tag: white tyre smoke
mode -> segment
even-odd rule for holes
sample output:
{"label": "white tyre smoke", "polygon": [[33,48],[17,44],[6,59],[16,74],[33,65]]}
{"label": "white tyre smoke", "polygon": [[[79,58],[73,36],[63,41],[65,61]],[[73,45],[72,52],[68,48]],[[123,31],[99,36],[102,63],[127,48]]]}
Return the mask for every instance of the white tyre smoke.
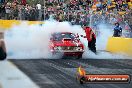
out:
{"label": "white tyre smoke", "polygon": [[[75,26],[72,25],[68,22],[59,22],[52,20],[48,20],[50,21],[45,21],[43,25],[29,25],[25,22],[24,22],[20,25],[12,27],[11,29],[5,32],[5,41],[7,49],[8,57],[10,59],[31,59],[35,58],[33,59],[39,58],[37,59],[43,58],[47,59],[51,58],[55,58],[57,57],[53,57],[51,53],[49,48],[49,44],[50,34],[54,32],[72,32],[76,34],[77,33],[80,35],[85,35],[85,33],[80,26],[75,25]],[[111,36],[112,32],[108,27],[102,24],[103,25],[100,25],[99,29],[103,34],[100,35],[97,39],[97,48],[98,50],[102,49],[105,50],[106,45],[108,37]],[[106,57],[105,55],[109,56],[110,57],[114,58],[112,54],[107,53],[96,55],[89,51],[87,47],[87,43],[88,43],[86,39],[82,38],[80,38],[82,42],[85,46],[85,53],[83,54],[83,58],[101,58]],[[59,58],[58,56],[57,58]]]}

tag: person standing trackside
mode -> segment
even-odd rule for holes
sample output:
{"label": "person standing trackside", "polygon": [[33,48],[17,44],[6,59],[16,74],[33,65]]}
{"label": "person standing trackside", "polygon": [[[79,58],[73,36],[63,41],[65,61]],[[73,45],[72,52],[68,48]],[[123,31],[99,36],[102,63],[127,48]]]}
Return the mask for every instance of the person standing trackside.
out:
{"label": "person standing trackside", "polygon": [[6,59],[7,56],[6,51],[4,40],[0,39],[0,60],[2,60]]}
{"label": "person standing trackside", "polygon": [[94,32],[93,32],[91,28],[85,25],[83,25],[83,30],[85,31],[86,35],[87,36],[81,35],[81,37],[86,38],[87,38],[88,42],[88,46],[89,50],[90,50],[96,54],[96,36]]}
{"label": "person standing trackside", "polygon": [[113,37],[121,37],[122,35],[122,29],[119,24],[118,22],[116,23],[115,24]]}

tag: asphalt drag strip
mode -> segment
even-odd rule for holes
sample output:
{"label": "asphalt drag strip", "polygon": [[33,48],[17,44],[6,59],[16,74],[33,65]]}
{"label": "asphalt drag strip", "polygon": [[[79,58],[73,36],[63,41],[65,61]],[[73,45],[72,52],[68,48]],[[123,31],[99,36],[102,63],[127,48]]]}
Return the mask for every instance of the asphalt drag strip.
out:
{"label": "asphalt drag strip", "polygon": [[76,73],[77,69],[80,65],[86,69],[87,73],[94,74],[130,74],[132,77],[132,60],[128,59],[78,59],[80,60],[72,59],[24,59],[20,60],[15,59],[10,60],[12,59],[8,60],[10,61],[14,64],[22,71],[35,83],[41,88],[132,88],[132,82],[129,83],[131,84],[82,84],[84,85],[79,84],[76,80]]}
{"label": "asphalt drag strip", "polygon": [[3,60],[5,61],[0,61],[0,88],[40,88],[36,85],[35,84],[28,76],[27,76],[21,71],[13,64],[9,61],[7,60]]}

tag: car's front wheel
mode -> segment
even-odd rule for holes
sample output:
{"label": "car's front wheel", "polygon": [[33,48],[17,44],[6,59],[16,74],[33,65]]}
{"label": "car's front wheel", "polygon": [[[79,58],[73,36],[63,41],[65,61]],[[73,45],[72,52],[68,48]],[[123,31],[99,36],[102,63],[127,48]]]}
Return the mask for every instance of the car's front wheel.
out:
{"label": "car's front wheel", "polygon": [[52,54],[52,58],[58,59],[63,58],[63,54],[61,53],[57,53],[53,52]]}

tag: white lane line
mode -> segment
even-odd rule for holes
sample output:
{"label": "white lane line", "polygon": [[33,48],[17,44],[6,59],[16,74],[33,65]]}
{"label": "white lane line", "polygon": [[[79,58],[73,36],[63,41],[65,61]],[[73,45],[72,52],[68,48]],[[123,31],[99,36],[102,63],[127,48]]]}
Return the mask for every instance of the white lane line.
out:
{"label": "white lane line", "polygon": [[10,62],[8,61],[0,61],[0,88],[40,88],[34,83],[22,72],[14,65]]}

